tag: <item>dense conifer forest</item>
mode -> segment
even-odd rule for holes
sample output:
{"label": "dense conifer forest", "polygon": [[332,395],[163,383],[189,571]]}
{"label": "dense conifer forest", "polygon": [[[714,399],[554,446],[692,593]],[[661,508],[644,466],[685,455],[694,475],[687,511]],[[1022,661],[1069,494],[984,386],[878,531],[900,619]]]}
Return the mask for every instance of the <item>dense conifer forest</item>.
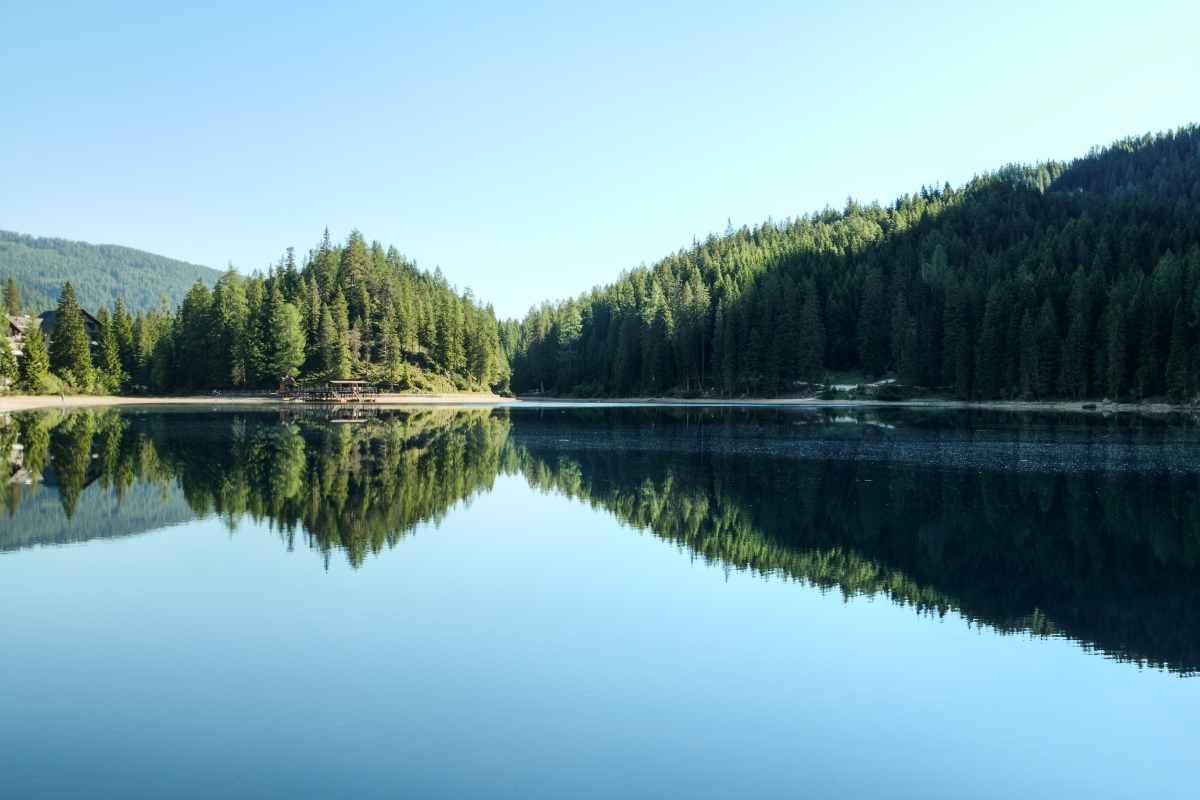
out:
{"label": "dense conifer forest", "polygon": [[98,313],[98,342],[91,348],[73,285],[67,282],[60,295],[48,360],[40,357],[43,346],[36,334],[28,338],[18,363],[0,366],[22,391],[56,390],[58,380],[74,391],[177,391],[275,388],[283,378],[324,379],[365,378],[396,389],[501,389],[507,386],[508,367],[500,345],[500,329],[492,309],[476,301],[469,291],[461,294],[438,272],[424,272],[394,249],[370,244],[355,230],[343,246],[331,242],[328,233],[300,264],[292,249],[265,273],[244,276],[230,268],[211,288],[197,280],[177,308],[133,312],[120,300]]}
{"label": "dense conifer forest", "polygon": [[[488,389],[577,396],[768,396],[814,392],[840,374],[856,380],[893,379],[892,395],[921,394],[969,399],[1086,399],[1194,401],[1200,391],[1200,128],[1194,125],[1167,133],[1126,139],[1073,161],[1009,167],[977,177],[961,187],[924,188],[886,206],[858,204],[716,235],[577,298],[537,306],[522,320],[497,321],[491,308],[399,255],[354,233],[342,245],[325,238],[299,262],[292,250],[264,274],[224,273],[212,287],[197,279],[176,308],[140,309],[123,300],[99,311],[100,338],[89,354],[75,285],[61,291],[52,351],[33,336],[20,363],[0,351],[0,370],[9,385],[25,391],[54,390],[60,381],[75,391],[177,391],[274,387],[282,379],[365,378],[398,389]],[[11,283],[4,298],[10,314],[20,309],[27,290]]]}
{"label": "dense conifer forest", "polygon": [[851,372],[868,379],[892,376],[901,384],[966,399],[1149,398],[1192,399],[1200,388],[1200,127],[1190,126],[1173,132],[1126,139],[1069,163],[1009,166],[959,187],[925,188],[885,206],[848,202],[844,208],[727,232],[622,276],[615,283],[561,303],[544,304],[503,329],[516,391],[599,396],[662,394],[738,396],[792,393],[833,373]]}

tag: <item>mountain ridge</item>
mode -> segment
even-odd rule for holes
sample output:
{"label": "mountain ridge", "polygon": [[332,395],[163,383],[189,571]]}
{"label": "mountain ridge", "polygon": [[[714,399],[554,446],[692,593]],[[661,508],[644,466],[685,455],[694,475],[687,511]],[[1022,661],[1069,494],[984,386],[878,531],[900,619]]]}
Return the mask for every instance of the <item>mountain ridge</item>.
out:
{"label": "mountain ridge", "polygon": [[198,279],[211,287],[222,274],[219,270],[122,245],[93,243],[54,237],[41,237],[0,229],[0,280],[15,279],[20,289],[25,310],[37,312],[54,307],[63,282],[72,282],[82,306],[93,312],[102,306],[110,307],[119,296],[133,312],[158,308],[165,298],[170,307],[175,307]]}

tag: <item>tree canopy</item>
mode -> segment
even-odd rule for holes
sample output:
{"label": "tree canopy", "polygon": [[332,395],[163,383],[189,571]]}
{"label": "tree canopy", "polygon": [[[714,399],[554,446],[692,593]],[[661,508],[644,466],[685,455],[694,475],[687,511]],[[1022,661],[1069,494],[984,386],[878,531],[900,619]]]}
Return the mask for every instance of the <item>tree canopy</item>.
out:
{"label": "tree canopy", "polygon": [[[98,315],[101,329],[96,348],[99,382],[110,389],[138,387],[161,392],[214,388],[273,388],[284,378],[320,379],[362,377],[396,388],[502,389],[508,385],[508,367],[500,342],[500,328],[492,309],[450,285],[440,271],[424,272],[394,249],[370,244],[355,230],[344,245],[333,244],[328,235],[299,264],[292,249],[264,272],[245,276],[230,268],[211,287],[198,279],[184,295],[178,307],[132,313],[121,299]],[[81,375],[93,366],[72,284],[63,287],[50,358],[52,370],[79,388]]]}
{"label": "tree canopy", "polygon": [[1072,162],[1006,167],[956,187],[926,188],[886,206],[856,204],[780,222],[727,230],[577,298],[539,306],[503,330],[515,390],[587,395],[658,393],[733,395],[787,393],[832,371],[895,379],[968,399],[1196,397],[1200,388],[1200,128],[1191,126],[1164,134],[1126,139]]}

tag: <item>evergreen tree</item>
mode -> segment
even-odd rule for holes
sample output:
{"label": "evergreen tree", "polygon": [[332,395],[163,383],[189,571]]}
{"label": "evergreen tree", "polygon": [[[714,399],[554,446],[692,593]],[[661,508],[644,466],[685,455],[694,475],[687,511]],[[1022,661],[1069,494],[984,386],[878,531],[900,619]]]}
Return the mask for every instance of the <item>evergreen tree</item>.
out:
{"label": "evergreen tree", "polygon": [[1039,392],[1042,387],[1041,378],[1044,372],[1040,363],[1041,350],[1038,338],[1038,329],[1028,308],[1023,315],[1020,330],[1020,388],[1022,396],[1029,399],[1039,399]]}
{"label": "evergreen tree", "polygon": [[1092,354],[1093,350],[1091,312],[1088,282],[1082,270],[1077,269],[1068,303],[1069,327],[1062,351],[1059,387],[1061,394],[1078,399],[1089,396]]}
{"label": "evergreen tree", "polygon": [[47,344],[44,336],[40,329],[34,326],[25,334],[22,352],[18,360],[19,386],[24,392],[37,393],[44,391],[45,382],[50,373],[50,359]]}
{"label": "evergreen tree", "polygon": [[5,287],[4,300],[5,310],[8,315],[19,316],[22,314],[22,305],[20,292],[18,287],[14,278],[10,276],[7,280]]}
{"label": "evergreen tree", "polygon": [[0,390],[10,390],[16,388],[19,378],[19,370],[16,357],[12,348],[12,342],[5,336],[0,336]]}
{"label": "evergreen tree", "polygon": [[125,373],[122,364],[116,332],[115,322],[108,314],[106,310],[101,309],[98,318],[100,325],[100,337],[98,351],[98,378],[103,385],[103,389],[109,393],[119,393],[124,387],[128,377]]}
{"label": "evergreen tree", "polygon": [[349,327],[369,318],[371,311],[370,295],[368,277],[371,263],[365,240],[361,233],[356,230],[351,233],[346,246],[341,253],[338,277],[339,288],[344,294],[348,304]]}
{"label": "evergreen tree", "polygon": [[1006,383],[1004,351],[1005,347],[1005,332],[1008,326],[1006,317],[1010,300],[1004,284],[996,284],[988,293],[979,339],[976,347],[975,384],[976,396],[985,399],[992,399],[1001,396]]}
{"label": "evergreen tree", "polygon": [[214,350],[218,357],[210,366],[209,379],[212,385],[240,387],[248,384],[252,371],[249,337],[250,315],[245,280],[230,267],[218,281],[212,293],[211,306],[211,315],[212,324],[211,339]]}
{"label": "evergreen tree", "polygon": [[64,379],[74,388],[81,391],[89,391],[92,383],[92,369],[91,346],[87,332],[83,313],[78,304],[71,283],[67,281],[61,292],[49,349],[50,369]]}
{"label": "evergreen tree", "polygon": [[1107,365],[1106,378],[1106,389],[1109,397],[1115,400],[1123,399],[1129,386],[1127,376],[1128,342],[1128,329],[1127,316],[1116,292],[1110,300],[1110,305],[1106,315],[1106,361]]}
{"label": "evergreen tree", "polygon": [[858,335],[860,358],[863,370],[869,378],[883,375],[888,366],[887,351],[887,305],[885,297],[883,275],[878,270],[871,270],[867,275],[862,289],[863,297],[859,318]]}
{"label": "evergreen tree", "polygon": [[[177,360],[177,366],[172,377],[172,383],[182,388],[198,388],[206,386],[226,385],[223,373],[229,362],[229,352],[222,352],[220,321],[214,318],[213,295],[206,285],[197,281],[185,296],[176,319],[174,329],[174,356]],[[219,353],[222,360],[215,359]]]}
{"label": "evergreen tree", "polygon": [[1058,361],[1061,350],[1061,341],[1059,337],[1057,318],[1052,303],[1047,299],[1043,303],[1037,322],[1036,337],[1038,352],[1038,362],[1036,380],[1038,398],[1053,397],[1056,388],[1059,371]]}
{"label": "evergreen tree", "polygon": [[324,371],[333,379],[346,379],[350,377],[351,371],[350,355],[346,340],[339,331],[330,308],[327,306],[323,309],[319,332],[320,338],[320,369]]}
{"label": "evergreen tree", "polygon": [[806,281],[799,290],[800,304],[797,355],[797,376],[802,380],[809,382],[817,382],[824,379],[824,366],[825,332],[816,289],[811,281]]}
{"label": "evergreen tree", "polygon": [[300,313],[292,303],[280,302],[272,305],[268,341],[265,348],[264,375],[275,375],[279,379],[297,375],[304,360],[305,336]]}
{"label": "evergreen tree", "polygon": [[122,298],[117,298],[114,306],[113,319],[114,333],[116,337],[122,370],[127,376],[131,377],[135,374],[136,365],[134,337],[134,322],[133,317],[128,311]]}
{"label": "evergreen tree", "polygon": [[1166,368],[1166,381],[1168,396],[1172,403],[1184,403],[1190,399],[1191,389],[1191,377],[1189,373],[1189,351],[1187,322],[1182,300],[1178,300],[1175,306],[1172,320],[1170,350]]}

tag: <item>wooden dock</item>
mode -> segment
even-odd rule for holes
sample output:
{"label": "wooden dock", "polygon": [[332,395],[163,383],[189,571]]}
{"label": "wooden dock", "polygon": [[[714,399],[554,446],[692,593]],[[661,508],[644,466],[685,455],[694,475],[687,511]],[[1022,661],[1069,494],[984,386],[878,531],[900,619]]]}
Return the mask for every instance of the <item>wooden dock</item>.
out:
{"label": "wooden dock", "polygon": [[314,386],[302,386],[297,384],[281,385],[279,393],[282,398],[291,402],[306,403],[358,404],[378,402],[380,392],[377,386],[365,381],[345,380],[337,380]]}

